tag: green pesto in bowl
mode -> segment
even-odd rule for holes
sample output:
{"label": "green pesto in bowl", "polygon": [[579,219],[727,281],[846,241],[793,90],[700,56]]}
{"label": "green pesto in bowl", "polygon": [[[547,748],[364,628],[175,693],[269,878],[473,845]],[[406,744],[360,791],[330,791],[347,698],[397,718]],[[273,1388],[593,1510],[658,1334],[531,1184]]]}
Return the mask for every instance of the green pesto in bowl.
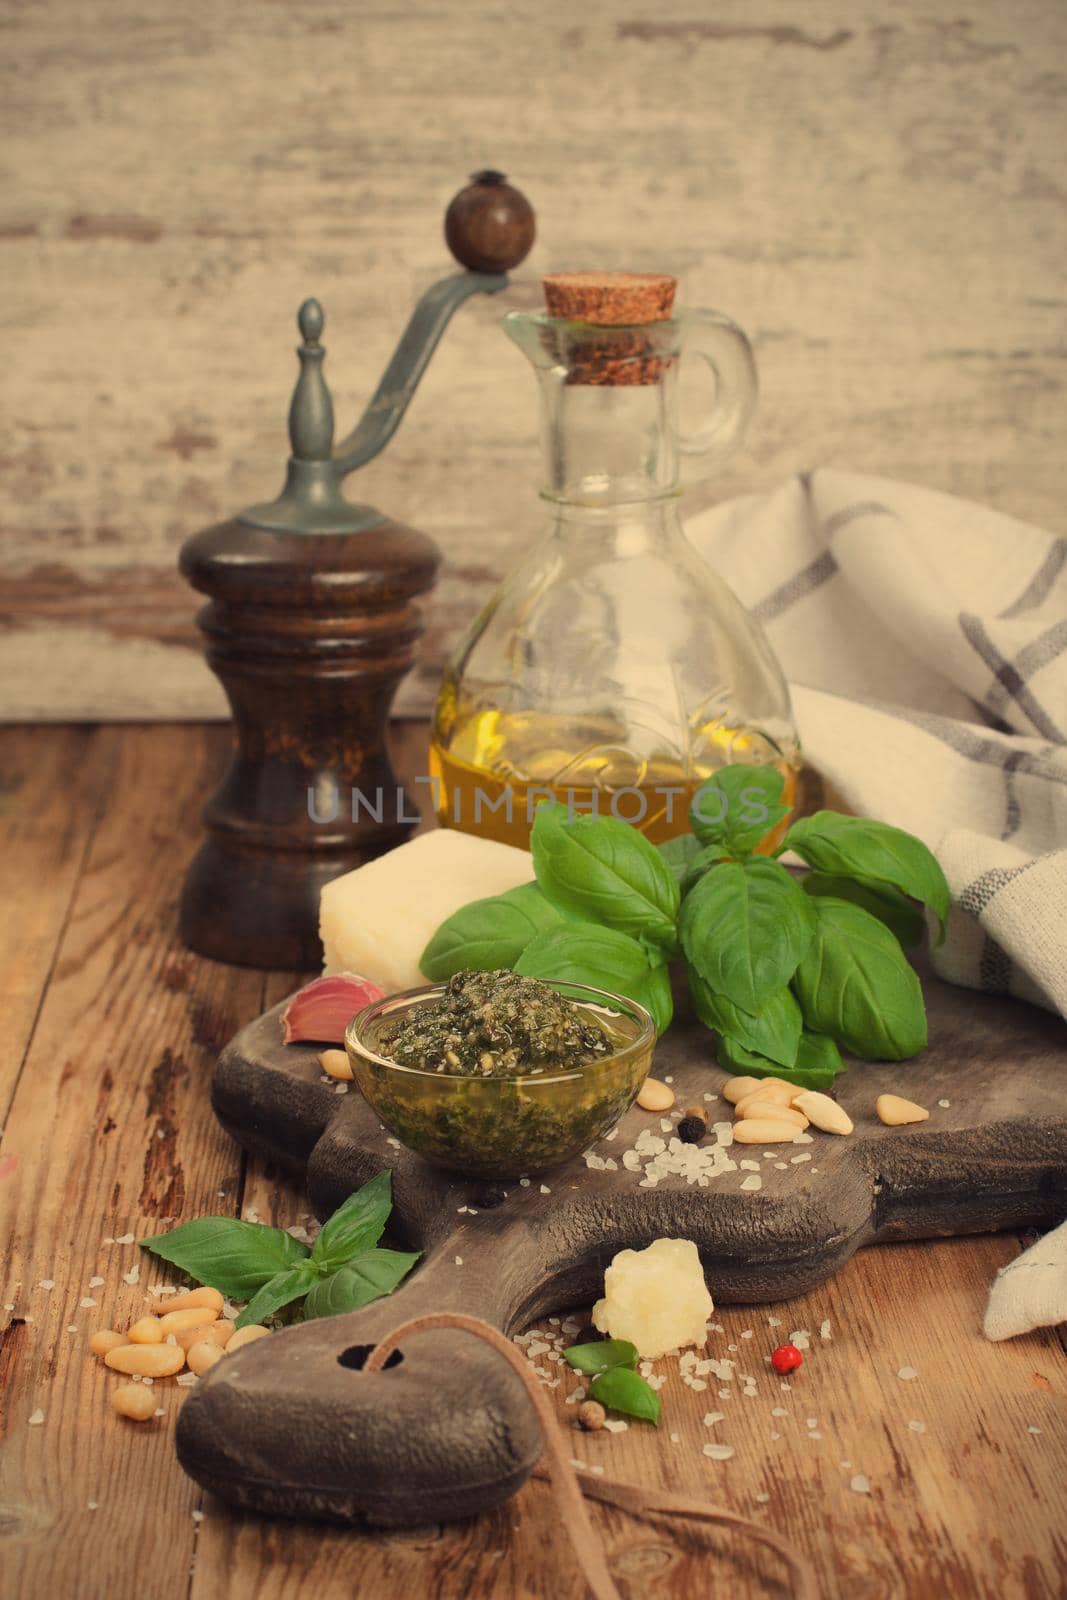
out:
{"label": "green pesto in bowl", "polygon": [[510,1179],[543,1171],[571,1159],[608,1131],[628,1109],[649,1070],[656,1036],[654,1023],[644,1008],[625,998],[587,986],[525,978],[504,972],[458,974],[447,982],[393,996],[367,1006],[348,1026],[345,1042],[355,1079],[369,1104],[401,1142],[435,1165],[478,1178]]}

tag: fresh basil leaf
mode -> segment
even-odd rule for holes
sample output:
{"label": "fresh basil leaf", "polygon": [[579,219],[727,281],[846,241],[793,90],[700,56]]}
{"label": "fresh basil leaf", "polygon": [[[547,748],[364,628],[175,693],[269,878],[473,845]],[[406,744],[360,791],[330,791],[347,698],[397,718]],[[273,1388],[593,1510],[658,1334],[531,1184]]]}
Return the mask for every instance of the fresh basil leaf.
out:
{"label": "fresh basil leaf", "polygon": [[419,1259],[420,1252],[406,1253],[383,1249],[373,1249],[315,1283],[309,1292],[304,1307],[305,1320],[333,1315],[357,1309],[393,1291]]}
{"label": "fresh basil leaf", "polygon": [[826,809],[792,824],[781,849],[792,849],[817,870],[884,883],[932,907],[944,928],[949,909],[950,895],[945,875],[933,854],[919,839],[901,829],[869,819],[847,816]]}
{"label": "fresh basil leaf", "polygon": [[609,1409],[658,1424],[661,1412],[661,1402],[658,1394],[641,1376],[625,1367],[617,1366],[595,1376],[590,1384],[589,1395]]}
{"label": "fresh basil leaf", "polygon": [[774,1076],[806,1089],[823,1090],[829,1088],[844,1065],[835,1041],[824,1034],[817,1034],[805,1029],[801,1034],[794,1066],[784,1066],[762,1055],[747,1049],[736,1040],[724,1035],[719,1036],[716,1049],[717,1058],[720,1064],[738,1074],[756,1077]]}
{"label": "fresh basil leaf", "polygon": [[656,847],[679,884],[683,882],[694,858],[700,851],[699,841],[689,832],[674,837],[660,844]]}
{"label": "fresh basil leaf", "polygon": [[812,901],[818,922],[810,950],[800,964],[793,980],[807,1026],[830,1036],[850,1052],[865,1059],[900,1060],[913,1056],[927,1044],[927,1025],[921,985],[894,935],[876,918],[849,901],[820,896]]}
{"label": "fresh basil leaf", "polygon": [[530,882],[499,895],[474,901],[461,908],[440,925],[423,952],[419,964],[422,972],[432,982],[443,981],[460,971],[511,968],[533,937],[539,932],[565,922],[565,914],[547,898],[537,883]]}
{"label": "fresh basil leaf", "polygon": [[727,861],[715,866],[696,883],[682,902],[679,925],[682,948],[689,963],[715,992],[750,1013],[758,1013],[766,997],[787,983],[814,936],[815,919],[811,901],[783,866],[763,858],[751,858],[742,863]]}
{"label": "fresh basil leaf", "polygon": [[588,1376],[619,1367],[635,1369],[638,1358],[638,1351],[630,1341],[608,1339],[570,1347],[563,1352],[565,1358],[572,1367]]}
{"label": "fresh basil leaf", "polygon": [[690,806],[689,815],[692,832],[703,846],[718,844],[726,846],[733,857],[749,855],[776,825],[790,814],[791,807],[780,802],[785,778],[776,767],[767,765],[732,764],[721,769],[697,789]]}
{"label": "fresh basil leaf", "polygon": [[926,926],[924,915],[908,897],[889,885],[811,870],[801,880],[802,889],[811,896],[831,896],[849,901],[860,906],[885,924],[905,947],[912,948],[920,943]]}
{"label": "fresh basil leaf", "polygon": [[571,923],[537,935],[520,956],[513,969],[522,975],[549,981],[583,983],[621,995],[643,1005],[651,1012],[660,1033],[670,1023],[672,1012],[670,984],[662,964],[662,951],[656,970],[652,970],[650,955],[642,944],[617,930],[588,923]]}
{"label": "fresh basil leaf", "polygon": [[713,844],[701,848],[692,859],[688,870],[681,883],[681,889],[683,900],[704,875],[720,862],[732,859],[725,846],[720,844]]}
{"label": "fresh basil leaf", "polygon": [[311,1261],[331,1272],[376,1245],[382,1234],[392,1208],[391,1185],[391,1172],[385,1169],[355,1192],[337,1209],[323,1226],[311,1249]]}
{"label": "fresh basil leaf", "polygon": [[305,1260],[295,1266],[277,1273],[258,1291],[237,1318],[236,1323],[237,1328],[260,1323],[275,1312],[305,1295],[314,1284],[322,1280],[312,1262]]}
{"label": "fresh basil leaf", "polygon": [[281,1229],[228,1217],[209,1216],[181,1225],[166,1234],[139,1241],[141,1247],[177,1266],[198,1282],[215,1288],[231,1299],[246,1299],[253,1295],[277,1273],[296,1264],[309,1254],[308,1247]]}
{"label": "fresh basil leaf", "polygon": [[738,1041],[748,1049],[766,1057],[783,1067],[794,1067],[802,1031],[801,1008],[788,988],[776,989],[764,1002],[758,1014],[751,1014],[715,992],[701,975],[690,966],[688,976],[695,1011],[700,1020],[717,1033]]}
{"label": "fresh basil leaf", "polygon": [[647,975],[646,982],[634,998],[650,1012],[656,1025],[657,1035],[661,1036],[669,1026],[673,1018],[674,1003],[671,979],[668,967],[662,964],[652,968]]}
{"label": "fresh basil leaf", "polygon": [[677,880],[659,850],[631,825],[611,817],[577,816],[568,821],[568,808],[559,804],[538,809],[530,839],[537,881],[550,900],[566,912],[655,943],[671,954],[676,947],[675,920],[680,898]]}

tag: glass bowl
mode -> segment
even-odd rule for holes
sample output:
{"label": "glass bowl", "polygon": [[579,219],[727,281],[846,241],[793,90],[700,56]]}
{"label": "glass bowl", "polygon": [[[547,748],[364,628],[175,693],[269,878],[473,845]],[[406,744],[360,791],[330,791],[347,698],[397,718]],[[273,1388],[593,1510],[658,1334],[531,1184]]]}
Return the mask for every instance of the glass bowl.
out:
{"label": "glass bowl", "polygon": [[367,1102],[399,1140],[430,1163],[464,1175],[490,1179],[513,1179],[557,1166],[583,1151],[616,1124],[632,1102],[649,1070],[656,1038],[655,1026],[649,1012],[633,1001],[593,987],[554,981],[549,986],[590,1015],[617,1043],[612,1053],[583,1066],[535,1076],[483,1077],[452,1075],[406,1066],[377,1053],[382,1026],[403,1014],[438,1000],[447,985],[435,984],[397,994],[366,1006],[348,1025],[344,1041],[354,1076]]}

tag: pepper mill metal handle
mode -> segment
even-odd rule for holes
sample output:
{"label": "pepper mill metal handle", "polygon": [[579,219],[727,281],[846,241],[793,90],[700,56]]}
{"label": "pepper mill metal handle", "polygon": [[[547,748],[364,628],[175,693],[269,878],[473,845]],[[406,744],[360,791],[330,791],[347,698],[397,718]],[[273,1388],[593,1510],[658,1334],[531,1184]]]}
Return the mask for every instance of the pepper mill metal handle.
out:
{"label": "pepper mill metal handle", "polygon": [[[180,911],[181,937],[199,953],[236,964],[299,970],[319,963],[318,902],[322,884],[407,838],[416,815],[397,784],[386,746],[386,724],[396,688],[411,665],[423,625],[420,597],[432,587],[441,555],[426,536],[342,495],[344,479],[380,452],[393,436],[450,317],[473,293],[499,293],[534,241],[534,217],[528,202],[497,173],[481,173],[453,200],[446,217],[446,239],[465,270],[437,282],[422,296],[360,421],[335,447],[333,401],[324,375],[323,310],[316,299],[305,300],[298,313],[300,369],[289,408],[290,455],[281,494],[195,536],[181,550],[180,570],[209,600],[198,616],[209,663],[222,682],[234,713],[234,749],[227,773],[204,810],[205,839],[186,876]],[[354,792],[373,798],[369,807],[351,805]]]}

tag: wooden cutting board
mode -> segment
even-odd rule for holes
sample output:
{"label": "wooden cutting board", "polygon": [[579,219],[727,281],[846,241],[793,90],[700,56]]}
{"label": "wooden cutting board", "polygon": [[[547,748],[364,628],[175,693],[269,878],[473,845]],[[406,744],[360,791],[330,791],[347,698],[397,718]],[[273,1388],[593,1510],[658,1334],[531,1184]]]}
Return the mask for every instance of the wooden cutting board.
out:
{"label": "wooden cutting board", "polygon": [[[417,1524],[474,1514],[520,1488],[540,1454],[536,1422],[520,1382],[491,1351],[463,1334],[436,1332],[421,1337],[393,1370],[366,1377],[358,1366],[375,1341],[406,1318],[433,1310],[467,1310],[512,1334],[542,1316],[589,1303],[601,1292],[604,1269],[618,1250],[672,1235],[697,1242],[715,1301],[765,1303],[799,1294],[833,1274],[859,1246],[877,1242],[1056,1224],[1067,1210],[1067,1030],[1059,1019],[1024,1004],[948,986],[928,973],[923,976],[930,1022],[930,1047],[910,1064],[857,1063],[838,1082],[838,1097],[856,1123],[853,1137],[813,1134],[808,1144],[731,1149],[738,1166],[699,1187],[673,1175],[648,1188],[621,1160],[644,1128],[667,1140],[661,1118],[634,1107],[593,1153],[616,1167],[591,1169],[582,1158],[522,1185],[489,1186],[433,1169],[390,1138],[353,1084],[345,1095],[323,1080],[315,1048],[282,1044],[280,1005],[241,1031],[219,1057],[212,1097],[220,1121],[245,1146],[306,1178],[311,1203],[322,1218],[383,1167],[392,1169],[395,1206],[389,1242],[425,1252],[417,1269],[397,1293],[358,1312],[304,1324],[235,1353],[202,1380],[183,1407],[178,1432],[179,1458],[199,1483],[245,1509],[366,1524]],[[729,1123],[731,1107],[715,1094],[724,1079],[705,1028],[683,1018],[659,1041],[653,1072],[672,1079],[677,1102],[670,1124],[689,1103],[706,1103],[711,1122]],[[883,1091],[899,1092],[931,1109],[927,1123],[887,1129],[874,1118],[874,1098]],[[754,1176],[740,1161],[757,1162],[760,1188],[740,1186]]]}

